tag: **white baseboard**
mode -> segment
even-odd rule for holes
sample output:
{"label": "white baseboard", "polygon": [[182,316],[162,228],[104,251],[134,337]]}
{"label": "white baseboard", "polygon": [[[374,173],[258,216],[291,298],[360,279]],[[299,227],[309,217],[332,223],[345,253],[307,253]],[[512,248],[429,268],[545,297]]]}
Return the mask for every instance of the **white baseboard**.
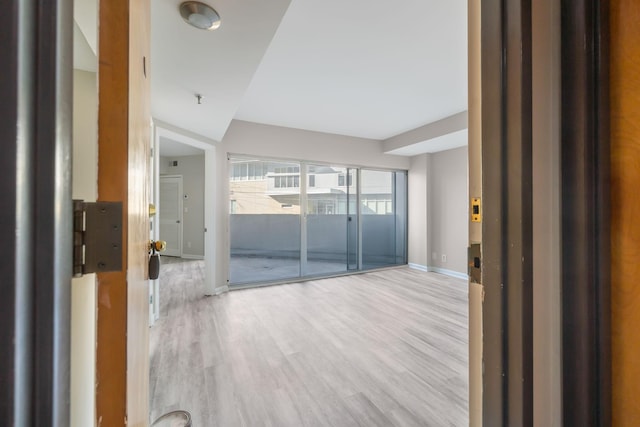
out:
{"label": "white baseboard", "polygon": [[196,255],[188,254],[183,253],[181,257],[181,258],[185,259],[202,260],[204,259],[204,256],[200,255]]}
{"label": "white baseboard", "polygon": [[412,263],[410,263],[408,264],[410,268],[425,272],[427,272],[429,271],[429,267],[418,264]]}
{"label": "white baseboard", "polygon": [[467,274],[454,271],[438,267],[428,267],[429,271],[461,279],[465,280],[469,280],[469,276]]}
{"label": "white baseboard", "polygon": [[216,296],[220,295],[229,291],[229,286],[227,285],[224,286],[215,288],[213,294],[208,294],[210,293],[204,294],[207,296]]}
{"label": "white baseboard", "polygon": [[469,280],[469,276],[467,274],[454,271],[438,267],[429,266],[425,266],[418,264],[412,263],[408,263],[409,267],[420,271],[429,272],[433,272],[465,280]]}

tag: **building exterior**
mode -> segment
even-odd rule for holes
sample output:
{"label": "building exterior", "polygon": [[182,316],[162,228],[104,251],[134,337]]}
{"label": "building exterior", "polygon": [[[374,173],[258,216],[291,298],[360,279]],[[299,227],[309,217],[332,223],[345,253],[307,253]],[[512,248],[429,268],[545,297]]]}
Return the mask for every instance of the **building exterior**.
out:
{"label": "building exterior", "polygon": [[[301,163],[285,163],[265,160],[232,158],[229,165],[229,197],[231,214],[301,214],[300,201]],[[352,168],[330,166],[306,165],[307,205],[306,214],[313,215],[356,214],[357,170]],[[361,187],[360,204],[363,215],[373,214],[384,215],[394,214],[393,175],[385,171],[367,171]]]}

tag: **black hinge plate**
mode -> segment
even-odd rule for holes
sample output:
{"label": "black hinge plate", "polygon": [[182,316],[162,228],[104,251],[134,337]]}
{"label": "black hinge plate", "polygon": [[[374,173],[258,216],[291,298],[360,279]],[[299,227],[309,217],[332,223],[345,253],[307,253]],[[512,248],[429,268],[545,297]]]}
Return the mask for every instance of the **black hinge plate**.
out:
{"label": "black hinge plate", "polygon": [[103,202],[87,203],[74,199],[74,275],[79,276],[86,273],[122,271],[122,202]]}

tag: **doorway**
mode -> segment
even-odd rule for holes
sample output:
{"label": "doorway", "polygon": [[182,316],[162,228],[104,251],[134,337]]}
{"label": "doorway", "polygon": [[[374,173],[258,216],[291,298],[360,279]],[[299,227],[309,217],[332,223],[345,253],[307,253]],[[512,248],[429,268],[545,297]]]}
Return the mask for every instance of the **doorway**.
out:
{"label": "doorway", "polygon": [[[210,181],[213,167],[212,163],[215,155],[212,143],[194,139],[177,130],[170,130],[157,123],[154,129],[153,170],[153,200],[157,202],[158,217],[151,231],[151,240],[163,240],[167,242],[167,249],[161,253],[161,264],[188,259],[203,260],[207,287],[202,291],[207,295],[211,293],[209,285],[213,279],[212,254],[210,237],[213,233],[206,233],[206,214],[211,212],[212,197],[209,192],[213,185]],[[160,284],[165,280],[161,271],[160,277],[152,282],[150,290],[150,301],[152,301],[152,316],[149,321],[151,325],[162,317]],[[174,260],[165,256],[179,258]]]}
{"label": "doorway", "polygon": [[160,176],[160,211],[159,215],[160,219],[160,238],[166,242],[166,248],[163,255],[178,257],[182,257],[183,223],[183,209],[182,205],[183,189],[183,177],[179,175],[173,175],[169,176]]}

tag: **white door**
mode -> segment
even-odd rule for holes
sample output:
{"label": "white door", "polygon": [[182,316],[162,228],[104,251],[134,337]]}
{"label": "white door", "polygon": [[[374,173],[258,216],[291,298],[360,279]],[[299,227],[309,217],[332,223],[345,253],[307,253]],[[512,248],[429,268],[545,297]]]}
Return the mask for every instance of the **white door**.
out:
{"label": "white door", "polygon": [[160,229],[160,239],[166,241],[167,245],[166,249],[163,254],[169,256],[175,256],[180,257],[182,254],[182,176],[160,176],[160,203],[159,207]]}

